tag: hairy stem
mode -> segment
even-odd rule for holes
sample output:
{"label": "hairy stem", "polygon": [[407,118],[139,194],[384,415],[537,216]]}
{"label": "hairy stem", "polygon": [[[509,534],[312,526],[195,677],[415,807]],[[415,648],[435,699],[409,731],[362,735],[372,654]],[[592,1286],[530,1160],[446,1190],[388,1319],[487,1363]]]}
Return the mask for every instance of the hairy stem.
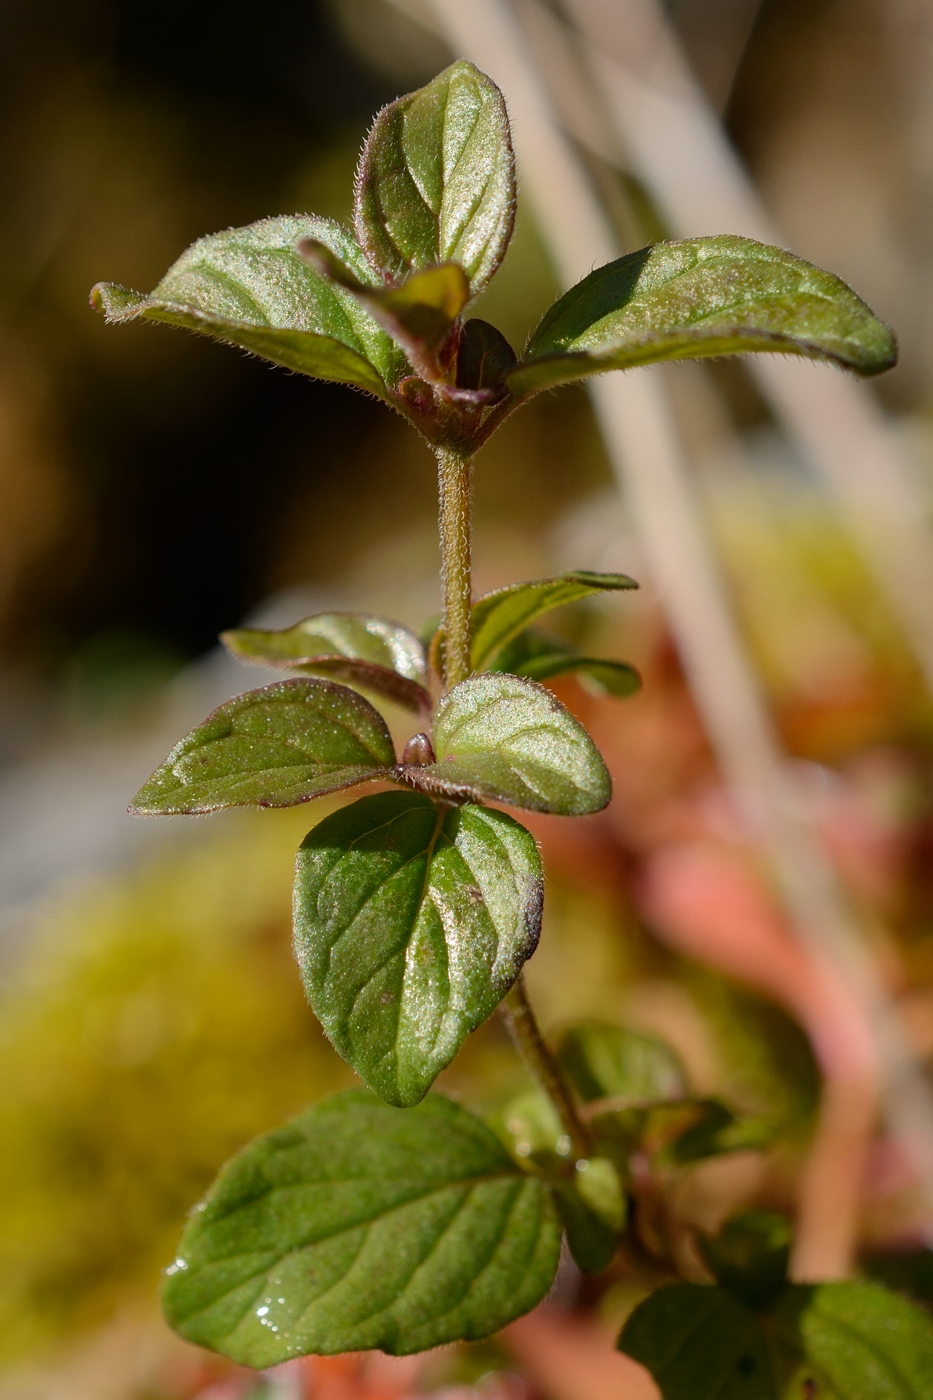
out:
{"label": "hairy stem", "polygon": [[579,1116],[570,1090],[557,1062],[542,1036],[528,998],[523,977],[521,973],[501,1005],[509,1030],[516,1045],[526,1062],[554,1105],[571,1145],[572,1160],[586,1159],[590,1154],[590,1145],[587,1131]]}
{"label": "hairy stem", "polygon": [[472,460],[445,449],[438,449],[440,516],[440,536],[444,601],[445,672],[444,679],[449,689],[469,677],[471,670],[471,630]]}

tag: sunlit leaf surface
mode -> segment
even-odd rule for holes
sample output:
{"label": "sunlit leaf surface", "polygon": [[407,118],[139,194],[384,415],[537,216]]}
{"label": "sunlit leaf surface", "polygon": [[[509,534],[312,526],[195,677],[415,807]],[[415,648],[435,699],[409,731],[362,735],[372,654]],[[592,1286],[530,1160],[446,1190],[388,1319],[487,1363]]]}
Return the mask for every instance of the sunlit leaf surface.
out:
{"label": "sunlit leaf surface", "polygon": [[546,612],[595,594],[637,588],[637,584],[625,575],[577,570],[557,577],[513,584],[480,598],[473,607],[472,665],[478,671],[489,669],[492,658],[535,620]]}
{"label": "sunlit leaf surface", "polygon": [[199,239],[173,265],[149,296],[109,284],[97,284],[91,295],[92,304],[115,323],[146,319],[182,326],[238,346],[282,366],[318,378],[349,384],[386,398],[388,386],[402,374],[405,362],[396,344],[349,292],[324,278],[297,253],[298,240],[310,237],[324,244],[363,282],[373,282],[374,275],[351,235],[333,221],[306,215],[273,218]]}
{"label": "sunlit leaf surface", "polygon": [[385,721],[365,699],[348,688],[320,679],[298,679],[280,682],[236,697],[220,707],[182,740],[135,797],[131,809],[139,814],[204,813],[235,805],[290,806],[385,774],[396,759]]}
{"label": "sunlit leaf surface", "polygon": [[372,1088],[391,1103],[405,1105],[418,1102],[470,1032],[493,1012],[538,942],[543,892],[541,863],[534,840],[526,830],[505,814],[470,805],[451,808],[416,793],[396,792],[367,797],[325,819],[309,833],[298,855],[294,901],[295,949],[311,1004],[333,1044]]}
{"label": "sunlit leaf surface", "polygon": [[331,1353],[374,1348],[397,1354],[423,1350],[456,1339],[485,1337],[534,1306],[549,1288],[557,1266],[561,1229],[546,1185],[517,1168],[490,1130],[471,1114],[438,1094],[406,1112],[388,1107],[365,1091],[352,1091],[324,1101],[249,1146],[228,1164],[185,1230],[165,1288],[164,1305],[169,1322],[188,1339],[255,1368],[266,1368],[305,1352]]}
{"label": "sunlit leaf surface", "polygon": [[882,372],[896,363],[897,347],[893,333],[841,279],[781,249],[729,235],[657,243],[595,270],[552,305],[531,337],[523,358],[506,376],[511,391],[519,396],[593,373],[670,359],[764,351],[790,353],[829,360],[865,376]]}
{"label": "sunlit leaf surface", "polygon": [[409,271],[447,262],[458,262],[467,274],[474,295],[485,285],[502,260],[511,235],[515,203],[514,166],[505,103],[496,85],[471,64],[461,60],[452,65],[426,86],[391,103],[378,115],[362,152],[357,179],[355,215],[356,234],[374,269],[391,280],[400,281]]}
{"label": "sunlit leaf surface", "polygon": [[551,692],[528,680],[505,674],[490,674],[471,678],[455,687],[439,704],[434,725],[434,748],[437,761],[427,767],[404,770],[407,779],[424,790],[466,797],[483,797],[538,811],[578,816],[601,810],[611,798],[611,782],[603,760],[588,734]]}

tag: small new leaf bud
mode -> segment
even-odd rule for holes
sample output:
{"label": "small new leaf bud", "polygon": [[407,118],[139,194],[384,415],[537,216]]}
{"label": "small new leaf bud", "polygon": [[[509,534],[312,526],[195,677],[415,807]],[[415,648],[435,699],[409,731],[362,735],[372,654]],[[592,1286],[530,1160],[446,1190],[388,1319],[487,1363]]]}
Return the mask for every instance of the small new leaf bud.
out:
{"label": "small new leaf bud", "polygon": [[402,759],[403,765],[408,766],[423,767],[435,763],[435,754],[430,740],[427,734],[419,733],[409,739],[404,749]]}

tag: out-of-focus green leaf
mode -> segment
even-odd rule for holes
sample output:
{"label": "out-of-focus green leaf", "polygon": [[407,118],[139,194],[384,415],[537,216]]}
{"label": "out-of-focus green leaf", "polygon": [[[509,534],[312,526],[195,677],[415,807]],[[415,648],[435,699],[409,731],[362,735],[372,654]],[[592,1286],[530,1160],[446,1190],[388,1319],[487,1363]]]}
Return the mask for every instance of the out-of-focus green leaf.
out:
{"label": "out-of-focus green leaf", "polygon": [[402,348],[418,374],[430,381],[443,379],[445,366],[437,360],[436,353],[448,338],[455,322],[469,299],[470,289],[467,277],[460,264],[450,262],[413,272],[398,286],[369,286],[359,281],[324,244],[310,238],[299,242],[299,251],[320,274],[346,288]]}
{"label": "out-of-focus green leaf", "polygon": [[587,1273],[599,1273],[608,1266],[618,1249],[627,1214],[627,1203],[620,1170],[615,1161],[596,1155],[578,1164],[571,1160],[571,1143],[551,1101],[538,1087],[509,1101],[496,1117],[496,1128],[516,1158],[531,1163],[549,1177],[567,1234],[568,1245],[579,1268]]}
{"label": "out-of-focus green leaf", "polygon": [[772,1133],[800,1135],[808,1130],[819,1100],[821,1077],[808,1040],[798,1024],[774,1002],[697,968],[691,973],[689,986],[713,1034],[717,1052],[730,1077],[726,1096],[749,1116],[743,1121],[749,1129],[755,1120],[763,1128],[770,1123]]}
{"label": "out-of-focus green leaf", "polygon": [[351,235],[334,222],[309,215],[272,218],[200,239],[180,257],[149,296],[101,282],[91,292],[91,303],[114,324],[139,319],[162,321],[196,331],[237,346],[287,368],[315,377],[353,385],[386,399],[388,390],[405,370],[404,357],[393,341],[350,292],[319,275],[297,252],[297,241],[309,237],[323,244],[364,284],[377,280]]}
{"label": "out-of-focus green leaf", "polygon": [[380,1096],[397,1106],[417,1103],[457,1051],[465,1037],[492,1013],[535,948],[539,936],[543,887],[540,859],[532,836],[508,815],[483,808],[441,806],[417,793],[393,792],[365,798],[325,819],[309,833],[298,854],[294,900],[295,948],[309,1000],[336,1049]]}
{"label": "out-of-focus green leaf", "polygon": [[430,713],[431,701],[426,689],[427,671],[424,649],[415,634],[399,624],[371,614],[334,612],[314,615],[282,630],[234,629],[221,633],[221,639],[232,655],[245,662],[315,674],[331,675],[384,696],[405,707],[423,713]]}
{"label": "out-of-focus green leaf", "polygon": [[669,1163],[684,1166],[707,1158],[732,1152],[765,1148],[773,1142],[777,1131],[773,1120],[755,1117],[740,1118],[728,1107],[717,1099],[695,1100],[698,1111],[695,1121],[663,1148],[662,1157]]}
{"label": "out-of-focus green leaf", "polygon": [[771,1310],[754,1310],[725,1288],[681,1283],[660,1288],[633,1311],[620,1336],[619,1348],[649,1369],[666,1400],[692,1400],[701,1395],[714,1395],[722,1400],[857,1400],[919,1400],[933,1394],[933,1323],[918,1307],[873,1284],[845,1283],[786,1287]]}
{"label": "out-of-focus green leaf", "polygon": [[688,1283],[677,1283],[661,1287],[635,1309],[624,1326],[618,1342],[619,1349],[646,1367],[654,1377],[664,1400],[696,1400],[702,1396],[715,1396],[719,1400],[803,1400],[803,1391],[789,1389],[803,1359],[793,1305],[785,1310],[788,1315],[766,1321],[737,1298],[722,1288]]}
{"label": "out-of-focus green leaf", "polygon": [[593,1022],[574,1026],[566,1032],[558,1048],[558,1060],[578,1094],[586,1102],[604,1099],[621,1099],[635,1104],[682,1098],[688,1093],[685,1072],[675,1052],[660,1039],[614,1025]]}
{"label": "out-of-focus green leaf", "polygon": [[626,1199],[618,1171],[614,1163],[604,1158],[594,1157],[578,1164],[572,1177],[554,1180],[553,1189],[567,1233],[568,1245],[575,1262],[584,1273],[599,1274],[608,1267],[618,1250],[626,1217]]}
{"label": "out-of-focus green leaf", "polygon": [[496,672],[505,672],[543,682],[563,674],[575,673],[587,678],[598,693],[604,692],[621,698],[635,693],[641,687],[641,679],[635,668],[624,662],[584,656],[561,640],[532,628],[520,633],[502,648],[487,669]]}
{"label": "out-of-focus green leaf", "polygon": [[515,204],[515,177],[507,114],[502,95],[491,80],[466,61],[457,61],[420,90],[397,99],[379,113],[363,149],[357,177],[354,221],[356,234],[373,268],[386,280],[401,281],[409,271],[454,261],[466,271],[473,296],[488,282],[503,258],[512,232]]}
{"label": "out-of-focus green leaf", "polygon": [[185,1231],[163,1293],[169,1323],[191,1342],[220,1351],[239,1363],[263,1370],[297,1355],[379,1348],[395,1355],[416,1352],[458,1339],[474,1340],[487,1336],[534,1306],[549,1288],[558,1262],[561,1229],[545,1183],[520,1171],[485,1124],[446,1098],[434,1096],[405,1113],[388,1107],[363,1090],[329,1098],[253,1143],[227,1165]]}
{"label": "out-of-focus green leaf", "polygon": [[565,1162],[572,1149],[554,1105],[544,1092],[536,1087],[509,1100],[499,1114],[497,1124],[502,1136],[515,1156],[522,1160],[530,1159],[538,1165],[546,1167],[554,1165],[555,1161]]}
{"label": "out-of-focus green leaf", "polygon": [[598,1101],[594,1106],[599,1110],[592,1119],[591,1128],[600,1150],[625,1166],[634,1153],[650,1156],[657,1167],[683,1167],[710,1157],[736,1151],[766,1147],[774,1140],[774,1124],[760,1119],[738,1119],[730,1109],[718,1100],[685,1097],[625,1107],[605,1107]]}
{"label": "out-of-focus green leaf", "polygon": [[638,588],[637,584],[625,575],[577,570],[558,577],[513,584],[481,597],[473,607],[472,665],[475,671],[487,670],[496,654],[541,615],[554,609],[598,593]]}
{"label": "out-of-focus green leaf", "polygon": [[611,797],[611,784],[604,762],[585,730],[550,692],[530,681],[508,675],[490,674],[471,678],[457,686],[441,700],[436,715],[433,740],[437,763],[398,770],[399,776],[425,791],[462,798],[487,798],[538,811],[580,816],[602,809]]}
{"label": "out-of-focus green leaf", "polygon": [[289,806],[378,777],[386,777],[396,755],[383,718],[363,697],[345,687],[320,679],[297,679],[277,683],[243,694],[222,705],[181,741],[135,797],[130,810],[138,814],[199,814],[237,805]]}
{"label": "out-of-focus green leaf", "polygon": [[807,1305],[801,1312],[800,1325],[807,1361],[827,1377],[829,1392],[841,1400],[918,1400],[933,1395],[933,1322],[919,1307],[878,1285],[861,1282],[828,1283],[813,1289]]}
{"label": "out-of-focus green leaf", "polygon": [[715,1236],[697,1233],[697,1243],[704,1260],[719,1284],[753,1308],[769,1307],[775,1302],[786,1285],[792,1233],[789,1223],[785,1217],[774,1212],[757,1210],[744,1210],[730,1217]]}
{"label": "out-of-focus green leaf", "polygon": [[512,392],[519,397],[590,374],[663,360],[762,351],[789,353],[829,360],[865,376],[884,372],[896,362],[897,348],[893,333],[840,278],[782,250],[734,235],[663,242],[630,254],[592,272],[551,307],[532,336],[523,357],[506,378]]}

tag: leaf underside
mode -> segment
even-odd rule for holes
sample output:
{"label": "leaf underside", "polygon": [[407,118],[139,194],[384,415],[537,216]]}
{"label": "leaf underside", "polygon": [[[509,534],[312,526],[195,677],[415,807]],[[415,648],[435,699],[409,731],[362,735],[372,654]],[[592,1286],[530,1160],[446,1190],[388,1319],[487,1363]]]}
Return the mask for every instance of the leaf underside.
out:
{"label": "leaf underside", "polygon": [[348,291],[325,279],[298,254],[297,243],[307,237],[324,244],[363,282],[374,283],[373,273],[351,235],[334,222],[311,215],[274,217],[197,240],[172,266],[149,297],[111,284],[97,284],[90,297],[112,324],[145,318],[181,326],[243,348],[279,365],[318,378],[352,385],[386,399],[388,390],[406,370],[405,358],[392,339]]}
{"label": "leaf underside", "polygon": [[164,1308],[170,1324],[190,1341],[222,1352],[240,1364],[264,1369],[298,1355],[378,1348],[396,1355],[419,1351],[457,1339],[476,1340],[494,1332],[535,1305],[551,1285],[559,1255],[561,1227],[544,1181],[522,1174],[484,1123],[439,1094],[404,1112],[388,1107],[363,1090],[338,1095],[302,1113],[287,1125],[255,1141],[228,1164],[186,1228],[164,1290]]}
{"label": "leaf underside", "polygon": [[294,902],[295,950],[310,1003],[336,1049],[380,1096],[397,1106],[417,1103],[456,1053],[468,1033],[491,1015],[538,942],[543,888],[540,858],[531,834],[507,815],[475,806],[439,807],[425,795],[396,791],[365,798],[325,819],[310,832],[298,854]]}
{"label": "leaf underside", "polygon": [[514,162],[504,101],[496,85],[470,63],[459,60],[418,91],[400,98],[379,112],[362,152],[356,182],[354,223],[357,237],[372,267],[387,281],[398,282],[410,271],[454,261],[465,270],[474,296],[490,279],[504,256],[513,228],[515,204]]}
{"label": "leaf underside", "polygon": [[788,353],[829,360],[865,376],[880,373],[894,365],[898,351],[893,333],[840,278],[782,250],[734,235],[661,242],[595,270],[550,307],[529,342],[523,358],[505,377],[512,392],[519,397],[590,374],[663,360],[764,351]]}
{"label": "leaf underside", "polygon": [[219,707],[179,743],[135,797],[131,810],[138,814],[201,814],[236,805],[289,806],[381,776],[386,776],[396,757],[385,721],[363,697],[346,688],[322,679],[299,679],[279,682],[239,696]]}
{"label": "leaf underside", "polygon": [[229,652],[244,662],[334,677],[385,696],[404,707],[423,713],[430,712],[430,697],[426,689],[427,671],[424,649],[415,634],[399,624],[372,614],[334,612],[311,616],[288,628],[278,630],[236,629],[220,634]]}
{"label": "leaf underside", "polygon": [[486,798],[537,811],[568,815],[583,815],[601,810],[611,798],[611,783],[604,763],[588,734],[553,694],[533,681],[506,674],[489,674],[469,678],[443,697],[436,712],[433,741],[437,762],[422,768],[398,769],[399,775],[422,790],[462,798]]}

